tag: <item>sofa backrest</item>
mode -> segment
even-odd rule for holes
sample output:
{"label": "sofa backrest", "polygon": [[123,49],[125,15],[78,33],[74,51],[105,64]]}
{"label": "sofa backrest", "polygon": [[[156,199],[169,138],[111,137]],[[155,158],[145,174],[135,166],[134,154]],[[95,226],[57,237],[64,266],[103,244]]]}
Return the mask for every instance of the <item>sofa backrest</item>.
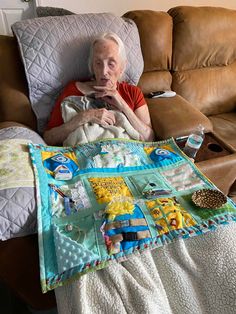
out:
{"label": "sofa backrest", "polygon": [[233,111],[236,107],[236,11],[217,7],[195,7],[181,6],[170,9],[168,12],[173,19],[173,36],[172,69],[173,73],[172,78],[172,89],[182,96],[206,115],[213,115]]}
{"label": "sofa backrest", "polygon": [[142,52],[144,60],[144,70],[138,85],[140,86],[144,94],[146,94],[152,91],[166,90],[170,90],[172,78],[170,73],[172,54],[172,18],[166,12],[162,12],[147,10],[128,11],[124,16],[134,21],[138,27]]}

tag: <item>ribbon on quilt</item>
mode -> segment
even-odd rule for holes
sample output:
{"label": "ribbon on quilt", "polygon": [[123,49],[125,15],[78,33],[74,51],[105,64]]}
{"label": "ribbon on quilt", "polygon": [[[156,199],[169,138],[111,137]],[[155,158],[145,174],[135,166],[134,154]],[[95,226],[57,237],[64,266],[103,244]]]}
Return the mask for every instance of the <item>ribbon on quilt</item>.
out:
{"label": "ribbon on quilt", "polygon": [[33,144],[29,144],[31,158],[36,180],[41,283],[42,291],[46,292],[80,277],[90,271],[94,271],[106,267],[109,263],[122,261],[131,254],[141,251],[161,247],[179,238],[185,239],[212,231],[219,225],[226,224],[232,221],[236,221],[236,206],[231,199],[227,198],[227,202],[218,209],[196,207],[191,198],[193,193],[201,188],[212,189],[217,189],[182,152],[173,139],[157,142],[148,143],[129,140],[111,139],[93,142],[72,147],[53,147]]}

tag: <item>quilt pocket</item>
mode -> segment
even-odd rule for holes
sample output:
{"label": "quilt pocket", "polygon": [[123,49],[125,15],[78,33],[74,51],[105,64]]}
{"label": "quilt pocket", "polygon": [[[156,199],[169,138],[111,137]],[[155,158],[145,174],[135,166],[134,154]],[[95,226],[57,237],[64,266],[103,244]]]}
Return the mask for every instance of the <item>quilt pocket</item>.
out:
{"label": "quilt pocket", "polygon": [[125,207],[125,202],[116,202],[114,209],[119,205],[120,208],[123,203],[124,209],[121,214],[113,215],[115,216],[107,215],[107,216],[101,228],[101,229],[107,249],[109,255],[120,253],[122,251],[126,251],[133,250],[139,246],[149,241],[152,236],[148,226],[148,222],[140,206],[131,202],[129,208]]}
{"label": "quilt pocket", "polygon": [[146,174],[133,175],[125,178],[134,186],[138,193],[137,197],[143,197],[144,193],[150,190],[158,190],[167,191],[171,192],[170,186],[164,181],[163,177],[162,177],[155,173],[144,173]]}
{"label": "quilt pocket", "polygon": [[203,185],[205,183],[196,173],[190,165],[185,163],[186,164],[179,165],[170,169],[165,169],[161,171],[161,172],[166,179],[170,185],[176,189],[176,191],[181,191],[190,190],[198,187]]}
{"label": "quilt pocket", "polygon": [[105,167],[103,168],[124,167],[130,167],[137,166],[141,165],[140,157],[131,149],[125,145],[123,144],[107,144],[101,146],[101,150],[100,153],[93,157],[94,165],[95,167],[100,168]]}
{"label": "quilt pocket", "polygon": [[94,220],[93,215],[81,215],[77,214],[69,217],[59,218],[54,218],[52,221],[54,241],[55,245],[57,260],[58,268],[61,273],[76,266],[83,268],[85,264],[94,262],[100,258],[100,255],[98,250],[96,233]]}

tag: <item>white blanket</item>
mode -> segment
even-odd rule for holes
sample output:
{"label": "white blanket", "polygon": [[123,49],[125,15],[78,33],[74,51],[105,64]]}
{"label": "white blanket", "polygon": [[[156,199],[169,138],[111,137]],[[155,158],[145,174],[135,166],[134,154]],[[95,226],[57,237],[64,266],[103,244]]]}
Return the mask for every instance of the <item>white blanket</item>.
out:
{"label": "white blanket", "polygon": [[[127,118],[122,112],[111,110],[115,116],[115,121],[116,121],[114,125],[103,126],[96,123],[85,123],[84,125],[80,126],[68,136],[66,140],[63,142],[63,146],[74,146],[78,144],[91,142],[95,140],[103,139],[108,138],[125,138],[129,139],[140,140],[140,136],[138,132],[132,126]],[[109,105],[102,101],[96,100],[92,98],[84,96],[72,96],[65,98],[61,105],[63,121],[66,122],[70,121],[79,111],[104,107],[109,109]]]}
{"label": "white blanket", "polygon": [[236,313],[236,247],[235,243],[236,223],[232,223],[228,226],[219,227],[215,231],[185,240],[181,239],[164,247],[136,255],[132,255],[127,261],[120,263],[115,263],[104,269],[84,275],[81,279],[55,290],[59,314],[121,314],[125,313],[176,314],[231,314]]}

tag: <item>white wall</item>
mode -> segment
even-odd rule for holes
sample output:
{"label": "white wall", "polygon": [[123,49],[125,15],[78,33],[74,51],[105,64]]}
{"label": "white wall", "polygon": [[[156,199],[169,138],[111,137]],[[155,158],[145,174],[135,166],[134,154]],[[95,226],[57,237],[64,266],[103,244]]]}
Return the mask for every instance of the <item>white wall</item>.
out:
{"label": "white wall", "polygon": [[111,12],[118,15],[121,15],[130,10],[134,10],[147,9],[161,11],[167,11],[169,8],[180,5],[205,6],[217,6],[224,7],[232,9],[236,9],[236,0],[221,1],[223,0],[196,0],[192,1],[186,0],[126,0],[37,0],[38,5],[45,6],[51,6],[56,7],[65,8],[72,11],[76,13],[88,13],[107,12]]}

